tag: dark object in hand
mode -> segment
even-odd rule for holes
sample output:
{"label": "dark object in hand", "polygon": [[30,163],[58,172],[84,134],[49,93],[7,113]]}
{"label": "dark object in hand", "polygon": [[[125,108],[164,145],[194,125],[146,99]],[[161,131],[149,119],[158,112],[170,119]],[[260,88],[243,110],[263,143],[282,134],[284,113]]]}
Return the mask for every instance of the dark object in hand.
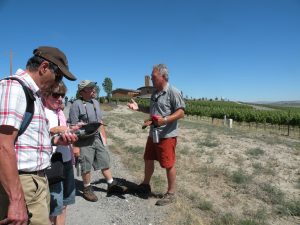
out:
{"label": "dark object in hand", "polygon": [[101,125],[105,125],[99,122],[92,122],[87,124],[86,124],[80,127],[80,129],[74,132],[78,137],[80,139],[81,139],[93,136],[98,130],[100,126]]}

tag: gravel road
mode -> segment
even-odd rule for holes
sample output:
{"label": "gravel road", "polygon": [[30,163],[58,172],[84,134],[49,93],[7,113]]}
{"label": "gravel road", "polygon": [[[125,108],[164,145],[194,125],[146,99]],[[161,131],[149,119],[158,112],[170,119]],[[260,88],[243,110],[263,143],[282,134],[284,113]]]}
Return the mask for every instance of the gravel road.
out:
{"label": "gravel road", "polygon": [[[84,224],[93,225],[99,224],[104,225],[149,225],[162,224],[163,218],[167,214],[168,206],[160,207],[155,206],[156,198],[143,199],[131,193],[117,196],[115,195],[107,196],[106,190],[107,186],[100,171],[93,171],[92,176],[93,186],[96,194],[99,198],[98,202],[89,202],[82,198],[82,186],[81,177],[75,177],[77,186],[76,203],[73,205],[67,207],[67,225],[80,225]],[[135,179],[124,168],[119,157],[111,153],[112,167],[113,176],[118,179],[127,179],[124,183],[129,185],[130,187],[135,186]]]}
{"label": "gravel road", "polygon": [[[170,206],[158,207],[154,204],[158,200],[154,198],[144,199],[130,192],[123,195],[116,196],[118,195],[107,196],[106,190],[107,186],[100,171],[92,171],[92,183],[95,193],[98,197],[98,202],[89,202],[82,198],[82,181],[81,177],[77,177],[75,172],[75,180],[77,189],[76,196],[76,203],[67,207],[67,218],[66,225],[80,225],[84,224],[91,225],[155,225],[162,224],[162,222],[167,215],[170,208]],[[125,183],[130,189],[135,187],[140,182],[129,173],[123,165],[119,156],[110,152],[111,160],[111,168],[114,179],[119,179]],[[67,116],[68,113],[69,104],[64,111]]]}

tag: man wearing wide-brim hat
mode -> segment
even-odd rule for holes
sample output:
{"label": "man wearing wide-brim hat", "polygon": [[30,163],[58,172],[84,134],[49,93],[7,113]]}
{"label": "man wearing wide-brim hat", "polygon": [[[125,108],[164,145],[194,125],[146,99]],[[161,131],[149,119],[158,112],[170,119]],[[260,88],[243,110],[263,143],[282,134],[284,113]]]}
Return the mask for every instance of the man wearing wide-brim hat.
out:
{"label": "man wearing wide-brim hat", "polygon": [[118,183],[118,181],[113,179],[110,168],[110,158],[108,152],[106,133],[102,121],[103,115],[101,111],[99,102],[95,99],[96,95],[96,83],[89,80],[83,80],[78,85],[78,91],[80,98],[73,103],[70,109],[69,116],[69,120],[71,124],[76,124],[80,122],[86,123],[87,125],[91,124],[100,123],[100,128],[85,135],[79,136],[79,140],[75,144],[74,149],[76,153],[80,148],[79,162],[81,163],[81,170],[84,188],[83,196],[86,200],[94,202],[98,200],[97,196],[94,194],[93,189],[90,183],[91,181],[91,172],[92,166],[96,171],[100,169],[107,182],[108,186],[107,192],[110,194],[114,192],[123,193],[127,188]]}
{"label": "man wearing wide-brim hat", "polygon": [[[78,140],[76,134],[64,134],[50,138],[48,122],[41,99],[41,92],[47,91],[54,85],[60,82],[64,77],[69,80],[76,80],[76,78],[69,70],[68,62],[66,56],[60,49],[47,46],[41,46],[33,51],[33,56],[27,61],[26,70],[18,69],[15,76],[0,81],[0,179],[0,224],[14,224],[49,225],[49,208],[50,196],[47,178],[45,174],[45,169],[50,166],[50,159],[52,152],[52,145],[68,145]],[[28,95],[25,95],[25,90],[31,93],[32,99],[30,103],[34,104],[34,110],[31,122],[26,129],[22,129],[24,122],[24,118],[27,118],[26,109],[29,102]],[[24,131],[21,135],[20,129]]]}

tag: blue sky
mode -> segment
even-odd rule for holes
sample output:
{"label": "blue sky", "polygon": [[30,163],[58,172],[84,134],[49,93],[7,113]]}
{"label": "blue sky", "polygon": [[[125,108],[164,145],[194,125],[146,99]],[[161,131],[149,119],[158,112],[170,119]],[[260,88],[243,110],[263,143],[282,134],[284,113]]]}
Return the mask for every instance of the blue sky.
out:
{"label": "blue sky", "polygon": [[[151,74],[153,64],[164,63],[168,65],[170,72],[170,83],[182,90],[185,96],[197,98],[205,97],[209,98],[222,97],[232,100],[257,101],[300,100],[300,0],[107,0],[64,1],[60,0],[42,1],[34,0],[0,0],[0,78],[9,74],[9,51],[13,51],[13,71],[19,68],[24,68],[28,58],[32,56],[32,50],[38,46],[45,45],[58,47],[66,53],[69,61],[70,69],[78,78],[76,82],[65,81],[69,89],[68,96],[75,96],[78,82],[84,79],[95,80],[101,85],[105,77],[112,78],[113,89],[120,88],[136,89],[144,85],[144,76]],[[105,95],[102,89],[99,95]]]}

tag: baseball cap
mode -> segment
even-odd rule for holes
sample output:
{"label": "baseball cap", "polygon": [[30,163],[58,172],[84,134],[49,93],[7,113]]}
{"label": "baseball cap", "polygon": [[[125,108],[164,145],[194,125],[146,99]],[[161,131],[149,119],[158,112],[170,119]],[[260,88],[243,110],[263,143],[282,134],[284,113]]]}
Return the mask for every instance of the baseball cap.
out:
{"label": "baseball cap", "polygon": [[80,91],[85,88],[88,87],[92,87],[96,86],[97,82],[93,82],[89,80],[85,80],[81,81],[78,85],[78,90]]}
{"label": "baseball cap", "polygon": [[68,63],[67,59],[64,53],[60,50],[58,48],[46,46],[41,46],[39,47],[33,51],[34,56],[38,56],[46,60],[55,64],[60,70],[63,74],[66,79],[71,80],[73,81],[77,79],[69,70]]}

